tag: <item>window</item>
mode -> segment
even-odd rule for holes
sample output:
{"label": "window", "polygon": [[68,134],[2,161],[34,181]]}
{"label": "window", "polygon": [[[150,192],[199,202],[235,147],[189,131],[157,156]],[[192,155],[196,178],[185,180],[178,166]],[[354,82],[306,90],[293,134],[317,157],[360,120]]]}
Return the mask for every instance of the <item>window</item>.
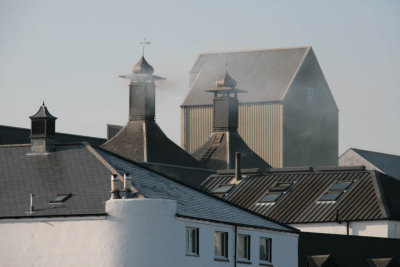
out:
{"label": "window", "polygon": [[218,197],[222,197],[226,194],[233,188],[234,184],[222,184],[220,185],[212,191],[212,194],[218,196]]}
{"label": "window", "polygon": [[67,194],[63,194],[57,195],[54,199],[49,202],[50,203],[60,203],[66,201],[70,196],[71,198],[71,193]]}
{"label": "window", "polygon": [[271,187],[267,193],[260,199],[258,203],[265,204],[276,202],[279,198],[289,191],[292,186],[292,183],[277,183],[272,187]]}
{"label": "window", "polygon": [[328,189],[328,191],[318,200],[321,201],[335,201],[341,196],[345,193],[352,183],[352,181],[338,181]]}
{"label": "window", "polygon": [[250,259],[250,235],[247,235],[239,234],[237,238],[237,246],[238,250],[237,254],[238,256],[238,260],[242,260],[249,261]]}
{"label": "window", "polygon": [[260,261],[265,261],[270,263],[272,260],[272,240],[271,238],[261,237],[260,238]]}
{"label": "window", "polygon": [[226,232],[222,232],[216,231],[215,234],[215,258],[218,259],[227,259],[228,257],[228,233]]}
{"label": "window", "polygon": [[186,255],[193,256],[198,256],[199,254],[199,229],[197,228],[190,227],[186,227]]}
{"label": "window", "polygon": [[315,97],[315,88],[307,87],[307,98],[310,99],[314,99]]}

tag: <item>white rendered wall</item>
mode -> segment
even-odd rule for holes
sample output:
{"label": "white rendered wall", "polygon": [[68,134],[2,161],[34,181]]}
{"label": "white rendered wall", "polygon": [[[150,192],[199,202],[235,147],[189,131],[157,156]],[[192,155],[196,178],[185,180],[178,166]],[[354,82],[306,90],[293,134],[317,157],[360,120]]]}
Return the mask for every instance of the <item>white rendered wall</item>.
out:
{"label": "white rendered wall", "polygon": [[[380,221],[367,221],[349,222],[349,235],[366,236],[378,237],[393,238],[400,238],[400,221],[389,221],[384,220]],[[296,224],[290,225],[300,230],[306,232],[326,233],[331,234],[340,234],[347,235],[347,229],[346,222],[342,222],[341,224],[335,223],[318,223]]]}
{"label": "white rendered wall", "polygon": [[[0,220],[0,266],[133,266],[142,267],[172,266],[177,267],[196,266],[200,267],[209,266],[234,266],[234,227],[230,225],[213,223],[176,217],[176,202],[171,200],[143,199],[134,199],[130,200],[111,200],[106,203],[107,217],[44,219]],[[251,235],[251,266],[259,266],[259,236],[272,237],[272,262],[275,267],[297,266],[298,235],[292,234],[243,228],[239,227],[238,232]],[[229,262],[220,262],[214,261],[214,234],[216,230],[229,232]],[[185,226],[199,227],[199,257],[186,256],[185,245]],[[236,266],[250,266],[239,264]]]}

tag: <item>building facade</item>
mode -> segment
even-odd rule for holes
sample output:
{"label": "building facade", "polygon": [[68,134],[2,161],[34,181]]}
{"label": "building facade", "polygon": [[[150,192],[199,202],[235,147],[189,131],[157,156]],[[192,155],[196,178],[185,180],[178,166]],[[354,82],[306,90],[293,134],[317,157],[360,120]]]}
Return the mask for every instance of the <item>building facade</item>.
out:
{"label": "building facade", "polygon": [[236,79],[237,87],[249,92],[239,96],[239,124],[238,131],[249,147],[273,167],[333,165],[337,165],[338,151],[338,109],[315,55],[311,47],[292,48],[237,52],[215,53],[201,54],[191,70],[189,92],[181,106],[181,146],[191,154],[202,145],[209,137],[212,131],[213,105],[213,97],[205,91],[214,88],[214,83],[224,72],[227,64],[229,73]]}

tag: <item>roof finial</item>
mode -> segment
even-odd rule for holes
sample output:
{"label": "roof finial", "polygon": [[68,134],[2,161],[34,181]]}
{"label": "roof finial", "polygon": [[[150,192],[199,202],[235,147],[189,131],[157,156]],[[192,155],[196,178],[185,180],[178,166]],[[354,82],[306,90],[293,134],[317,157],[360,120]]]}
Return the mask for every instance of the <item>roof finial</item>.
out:
{"label": "roof finial", "polygon": [[42,106],[45,106],[45,103],[43,99]]}
{"label": "roof finial", "polygon": [[225,70],[227,73],[227,68],[228,64],[229,63],[225,62]]}
{"label": "roof finial", "polygon": [[140,41],[140,44],[143,45],[142,51],[142,55],[144,58],[144,53],[145,45],[150,45],[150,42],[148,41],[146,41],[145,37],[144,39],[141,43]]}

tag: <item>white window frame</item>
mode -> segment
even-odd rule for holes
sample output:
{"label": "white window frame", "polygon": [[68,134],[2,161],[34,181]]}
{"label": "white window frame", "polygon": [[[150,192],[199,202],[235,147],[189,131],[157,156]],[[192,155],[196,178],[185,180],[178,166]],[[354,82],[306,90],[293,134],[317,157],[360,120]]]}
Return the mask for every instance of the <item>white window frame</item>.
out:
{"label": "white window frame", "polygon": [[[227,260],[228,258],[228,232],[216,231],[215,230],[214,241],[215,248],[214,251],[214,256],[216,260]],[[217,255],[217,245],[220,245],[221,247],[221,255]],[[220,237],[219,241],[222,243],[218,244],[217,243],[217,236],[221,236]]]}
{"label": "white window frame", "polygon": [[[186,226],[186,232],[186,256],[199,256],[199,228]],[[194,235],[191,234],[194,233]]]}
{"label": "white window frame", "polygon": [[[251,236],[247,234],[238,234],[236,238],[237,238],[237,261],[242,262],[250,262],[251,256]],[[239,250],[240,242],[239,242],[241,238],[244,238],[244,253],[247,254],[247,258],[246,255],[239,255]],[[242,257],[243,256],[245,257]]]}
{"label": "white window frame", "polygon": [[[259,257],[260,263],[264,263],[268,264],[272,263],[272,238],[266,237],[260,237],[260,252]],[[261,254],[262,256],[261,250],[262,252],[262,245],[264,245],[263,241],[265,241],[266,253],[266,259],[262,259]]]}

